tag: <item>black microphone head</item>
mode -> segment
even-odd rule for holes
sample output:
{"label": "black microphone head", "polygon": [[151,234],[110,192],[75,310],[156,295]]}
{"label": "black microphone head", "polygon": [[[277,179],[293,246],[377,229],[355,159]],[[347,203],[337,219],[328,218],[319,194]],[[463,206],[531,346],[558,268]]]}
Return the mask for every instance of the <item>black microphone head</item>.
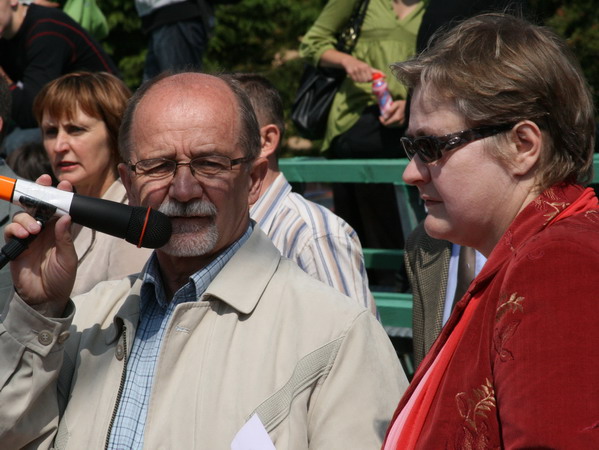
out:
{"label": "black microphone head", "polygon": [[165,245],[171,237],[172,229],[170,218],[164,214],[151,208],[139,207],[133,207],[125,238],[126,241],[141,247],[150,248],[159,248]]}

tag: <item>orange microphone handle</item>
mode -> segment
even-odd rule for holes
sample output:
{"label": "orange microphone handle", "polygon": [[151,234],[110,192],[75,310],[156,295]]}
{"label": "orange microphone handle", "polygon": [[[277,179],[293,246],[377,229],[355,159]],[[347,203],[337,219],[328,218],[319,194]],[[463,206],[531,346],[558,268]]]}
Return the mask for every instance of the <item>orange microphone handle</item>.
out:
{"label": "orange microphone handle", "polygon": [[17,180],[8,177],[0,176],[0,199],[5,201],[12,202],[13,200],[13,196]]}

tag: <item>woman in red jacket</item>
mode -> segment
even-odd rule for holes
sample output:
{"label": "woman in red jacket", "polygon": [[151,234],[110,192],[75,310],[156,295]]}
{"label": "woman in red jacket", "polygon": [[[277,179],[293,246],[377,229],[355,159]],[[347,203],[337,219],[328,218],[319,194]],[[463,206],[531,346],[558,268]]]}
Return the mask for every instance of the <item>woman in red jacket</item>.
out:
{"label": "woman in red jacket", "polygon": [[430,236],[479,249],[489,260],[464,295],[413,379],[390,426],[384,449],[493,448],[599,448],[599,314],[597,289],[599,285],[599,205],[593,190],[582,187],[591,180],[595,129],[591,95],[580,70],[565,42],[549,30],[510,16],[491,14],[470,18],[437,41],[434,46],[410,61],[393,65],[397,76],[413,90],[409,127],[402,143],[411,161],[402,176],[406,182],[417,186],[429,212],[424,227]]}

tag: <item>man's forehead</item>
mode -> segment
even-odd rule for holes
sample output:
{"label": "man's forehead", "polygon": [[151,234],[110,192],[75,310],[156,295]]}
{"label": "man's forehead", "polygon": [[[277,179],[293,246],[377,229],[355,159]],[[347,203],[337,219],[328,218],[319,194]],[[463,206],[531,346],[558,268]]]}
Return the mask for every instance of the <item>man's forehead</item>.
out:
{"label": "man's forehead", "polygon": [[161,80],[149,89],[142,100],[147,103],[163,105],[167,108],[175,107],[180,104],[199,107],[210,107],[223,110],[234,107],[237,103],[235,96],[229,85],[217,77],[200,74],[181,74],[178,76],[172,76]]}
{"label": "man's forehead", "polygon": [[217,77],[211,75],[196,73],[182,73],[167,77],[159,81],[148,90],[146,97],[153,95],[160,95],[175,96],[197,98],[208,100],[212,99],[221,101],[230,100],[233,93],[231,89],[225,81]]}
{"label": "man's forehead", "polygon": [[237,109],[235,100],[229,92],[221,90],[213,87],[192,85],[187,89],[183,86],[171,83],[167,84],[161,84],[150,90],[141,100],[135,113],[134,124],[142,125],[157,122],[174,122],[197,121],[199,127],[203,121],[213,126],[237,123]]}
{"label": "man's forehead", "polygon": [[212,152],[218,150],[234,150],[237,146],[238,133],[237,121],[233,115],[219,114],[209,109],[201,112],[201,107],[196,102],[192,109],[183,104],[178,104],[177,108],[170,109],[161,105],[157,108],[147,108],[148,116],[142,109],[135,119],[131,130],[133,147],[145,154],[159,152],[176,153],[183,151],[190,154]]}

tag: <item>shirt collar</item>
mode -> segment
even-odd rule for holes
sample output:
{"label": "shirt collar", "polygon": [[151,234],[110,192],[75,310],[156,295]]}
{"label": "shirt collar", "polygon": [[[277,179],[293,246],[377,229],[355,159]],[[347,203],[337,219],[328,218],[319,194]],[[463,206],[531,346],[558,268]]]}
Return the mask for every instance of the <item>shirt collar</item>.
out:
{"label": "shirt collar", "polygon": [[[206,290],[209,285],[222,269],[238,250],[249,238],[253,230],[254,222],[251,220],[249,226],[241,237],[218,255],[205,267],[192,274],[189,279],[188,283],[181,287],[172,299],[176,302],[195,301],[199,300]],[[164,308],[168,307],[168,303],[166,299],[163,281],[160,273],[158,260],[154,251],[142,275],[141,300],[141,310],[149,301],[157,301],[160,306]],[[189,295],[184,295],[186,290]]]}

